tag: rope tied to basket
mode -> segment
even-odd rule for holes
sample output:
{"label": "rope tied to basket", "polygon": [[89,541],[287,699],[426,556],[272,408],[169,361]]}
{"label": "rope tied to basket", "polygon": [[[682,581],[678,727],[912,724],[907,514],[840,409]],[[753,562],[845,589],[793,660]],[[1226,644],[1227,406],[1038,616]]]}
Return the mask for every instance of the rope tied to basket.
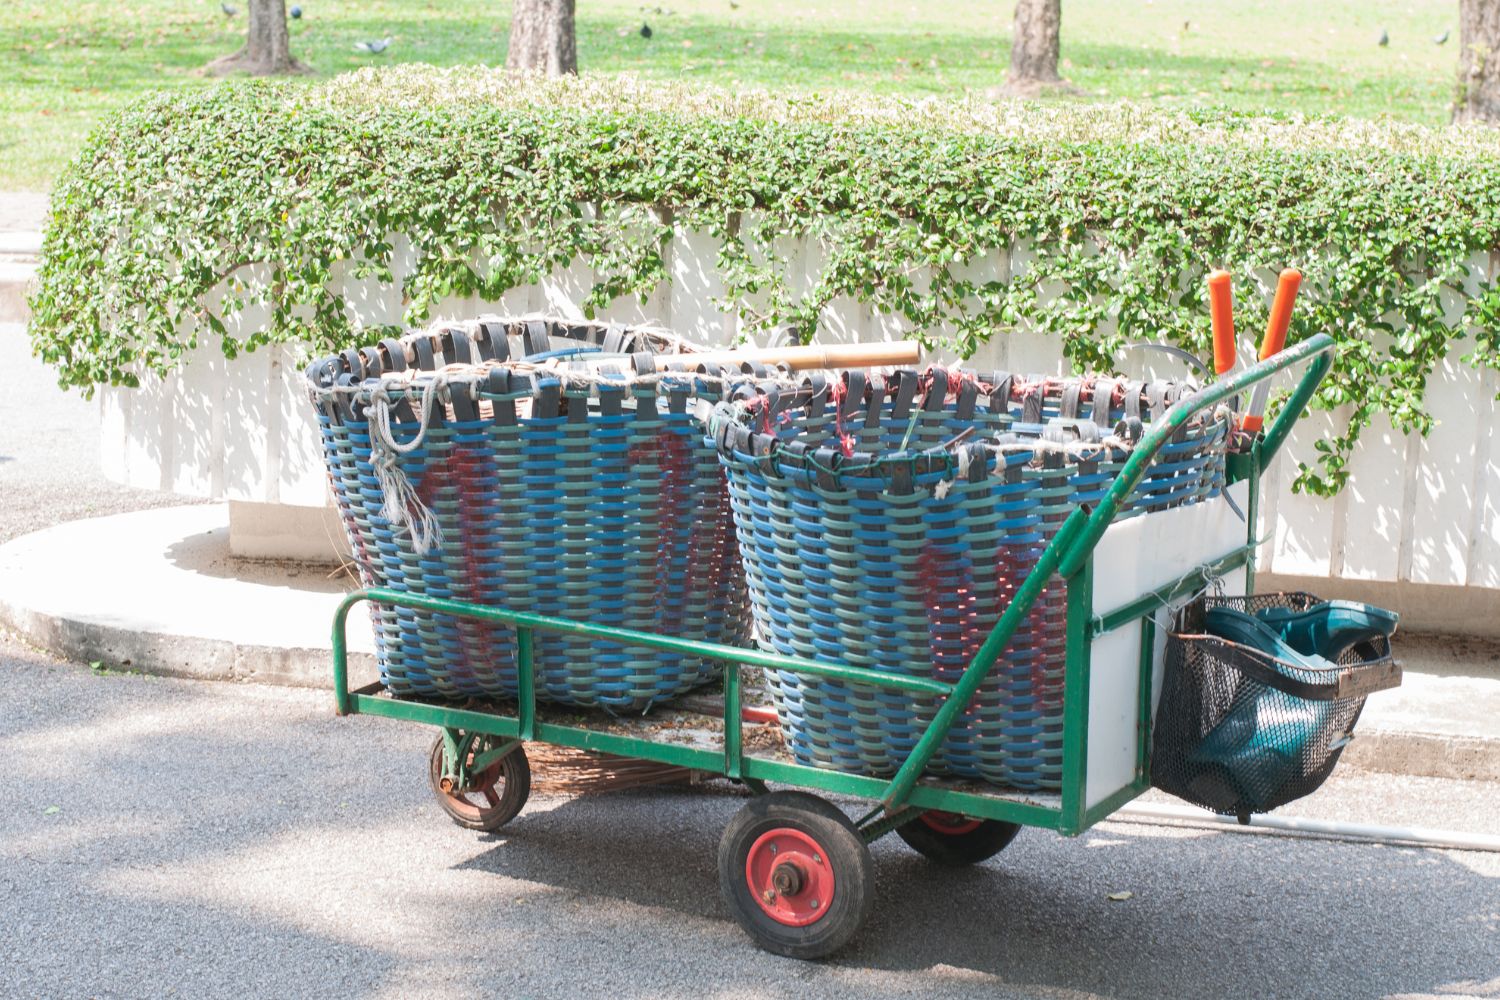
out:
{"label": "rope tied to basket", "polygon": [[403,443],[396,440],[391,421],[391,399],[388,382],[384,379],[370,390],[370,409],[373,413],[372,463],[384,501],[381,513],[393,526],[405,526],[411,537],[414,551],[420,556],[443,544],[441,525],[431,508],[423,501],[399,463],[401,456],[411,454],[423,444],[430,423],[434,405],[440,403],[439,394],[447,394],[447,381],[442,373],[435,373],[432,378],[423,382],[420,396],[418,429],[410,441]]}

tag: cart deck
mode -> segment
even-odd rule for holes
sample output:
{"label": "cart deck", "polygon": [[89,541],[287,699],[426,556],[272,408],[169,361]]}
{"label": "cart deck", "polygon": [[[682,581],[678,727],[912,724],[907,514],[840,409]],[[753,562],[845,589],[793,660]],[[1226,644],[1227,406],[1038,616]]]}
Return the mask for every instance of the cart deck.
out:
{"label": "cart deck", "polygon": [[[698,770],[709,775],[726,776],[723,753],[725,726],[721,708],[711,713],[701,698],[689,697],[660,705],[643,716],[610,716],[602,712],[538,704],[534,741],[637,758]],[[873,796],[856,788],[816,784],[824,776],[851,778],[875,791],[886,782],[881,779],[843,774],[796,764],[771,725],[743,721],[741,779],[750,784],[794,784],[838,794]],[[1060,813],[1061,797],[1056,792],[1015,790],[961,778],[926,776],[919,781],[915,794],[918,802],[943,802],[928,807],[954,811],[955,796],[982,796],[1007,814],[1013,807],[1024,811],[1020,815],[1040,815],[1036,810]],[[520,715],[517,701],[504,700],[456,709],[392,698],[377,682],[349,693],[358,700],[358,713],[412,720],[411,707],[479,714],[492,723],[497,719],[516,720]],[[513,739],[511,726],[483,726],[476,722],[473,726],[457,724],[451,728]],[[424,714],[414,721],[446,724]],[[443,717],[449,722],[461,723],[467,716]],[[1025,822],[998,814],[984,817]]]}

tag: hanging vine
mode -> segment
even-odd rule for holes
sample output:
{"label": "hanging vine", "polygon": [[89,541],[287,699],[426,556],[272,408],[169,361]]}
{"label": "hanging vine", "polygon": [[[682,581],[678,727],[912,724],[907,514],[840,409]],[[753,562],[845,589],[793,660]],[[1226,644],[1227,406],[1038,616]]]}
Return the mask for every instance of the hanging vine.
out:
{"label": "hanging vine", "polygon": [[[781,98],[592,78],[519,87],[499,73],[407,69],[359,73],[312,88],[252,83],[157,98],[119,114],[99,129],[56,187],[31,326],[34,347],[68,386],[137,385],[144,372],[168,372],[200,338],[216,337],[229,357],[271,342],[304,341],[321,353],[390,332],[357,328],[338,291],[340,274],[391,280],[395,240],[410,239],[417,263],[402,283],[407,323],[418,323],[447,295],[490,299],[579,261],[595,276],[584,306],[595,310],[624,295],[644,298],[669,278],[662,254],[675,229],[704,231],[716,239],[726,301],[748,330],[787,325],[811,339],[827,304],[844,295],[904,321],[913,336],[970,354],[985,340],[1023,326],[1054,334],[1076,367],[1108,369],[1124,343],[1152,339],[1208,354],[1202,275],[1215,265],[1237,272],[1242,327],[1263,325],[1267,299],[1244,291],[1289,263],[1307,275],[1291,339],[1326,330],[1339,341],[1337,364],[1317,404],[1349,407],[1351,419],[1297,485],[1324,494],[1343,486],[1347,454],[1377,412],[1403,430],[1431,427],[1423,396],[1430,373],[1457,346],[1473,364],[1500,368],[1500,290],[1473,263],[1500,244],[1500,140],[1477,130],[1428,131],[1414,126],[1153,111],[1127,106],[1040,109],[857,98]],[[817,240],[824,267],[805,290],[798,290],[776,248],[802,236]],[[997,281],[966,278],[966,262],[1019,244],[1029,247],[1028,266]],[[271,317],[264,328],[237,339],[224,321],[267,287]]]}

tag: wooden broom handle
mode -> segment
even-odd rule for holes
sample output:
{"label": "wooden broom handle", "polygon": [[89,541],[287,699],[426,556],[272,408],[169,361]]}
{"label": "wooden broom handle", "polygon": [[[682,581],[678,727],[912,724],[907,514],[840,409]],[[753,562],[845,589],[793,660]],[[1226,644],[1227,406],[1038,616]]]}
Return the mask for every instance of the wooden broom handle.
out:
{"label": "wooden broom handle", "polygon": [[915,341],[885,343],[814,345],[743,349],[656,356],[657,370],[665,370],[675,363],[691,367],[703,364],[731,367],[750,362],[771,366],[783,364],[793,371],[816,369],[849,368],[884,366],[912,366],[920,361],[920,347]]}

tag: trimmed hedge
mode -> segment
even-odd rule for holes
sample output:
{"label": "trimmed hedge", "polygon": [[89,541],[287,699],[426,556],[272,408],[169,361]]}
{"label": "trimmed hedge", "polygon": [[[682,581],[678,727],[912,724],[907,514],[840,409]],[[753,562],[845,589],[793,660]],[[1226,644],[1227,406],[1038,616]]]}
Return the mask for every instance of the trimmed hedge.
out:
{"label": "trimmed hedge", "polygon": [[[321,353],[373,335],[354,328],[328,281],[337,263],[389,280],[393,236],[409,236],[420,256],[404,287],[411,324],[447,295],[499,296],[577,259],[596,273],[590,309],[668,281],[661,252],[674,226],[709,231],[719,242],[719,271],[747,329],[789,324],[810,338],[824,304],[844,294],[906,320],[918,338],[943,338],[965,357],[987,338],[1024,324],[1057,334],[1075,366],[1107,369],[1125,342],[1164,340],[1206,357],[1209,340],[1202,277],[1212,265],[1236,272],[1241,329],[1263,328],[1269,296],[1248,291],[1288,263],[1306,272],[1292,339],[1327,330],[1339,340],[1339,359],[1319,404],[1351,404],[1353,419],[1298,485],[1332,493],[1345,481],[1344,458],[1373,413],[1384,411],[1401,430],[1430,428],[1422,397],[1428,375],[1460,337],[1472,363],[1500,368],[1500,288],[1471,276],[1471,256],[1500,247],[1500,137],[1490,131],[1317,119],[1169,112],[1126,106],[1048,108],[839,96],[797,99],[597,78],[516,84],[497,71],[409,68],[355,73],[312,88],[250,82],[154,99],[112,118],[97,131],[56,187],[31,327],[35,352],[58,368],[64,386],[136,385],[143,372],[168,372],[202,332],[213,331],[229,356],[272,341],[305,341]],[[227,334],[222,318],[243,305],[248,264],[272,276],[272,323],[240,342]],[[820,241],[826,267],[807,293],[793,295],[773,241],[805,232]],[[1022,278],[978,284],[963,277],[965,260],[1024,240],[1037,255]],[[227,279],[228,293],[207,302],[206,293]]]}

